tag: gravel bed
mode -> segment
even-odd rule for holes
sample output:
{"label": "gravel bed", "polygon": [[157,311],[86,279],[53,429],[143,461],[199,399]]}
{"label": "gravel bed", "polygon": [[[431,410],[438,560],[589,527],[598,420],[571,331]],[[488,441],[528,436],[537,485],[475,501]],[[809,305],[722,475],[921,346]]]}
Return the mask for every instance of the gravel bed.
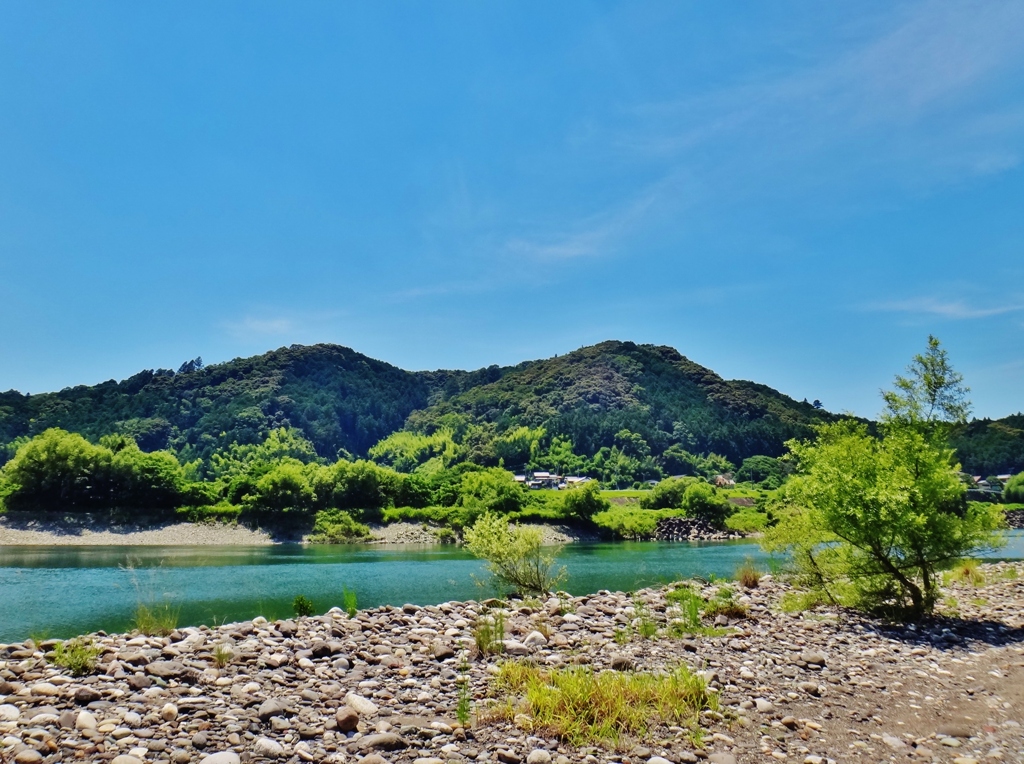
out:
{"label": "gravel bed", "polygon": [[[914,627],[895,626],[834,609],[787,614],[777,608],[787,586],[766,576],[755,589],[736,593],[750,616],[732,621],[719,616],[720,636],[666,637],[666,626],[680,615],[662,587],[629,594],[608,592],[529,603],[449,602],[434,606],[381,607],[348,617],[336,607],[323,616],[273,622],[260,619],[217,627],[181,628],[167,637],[92,635],[102,653],[96,673],[76,679],[43,658],[52,643],[0,645],[0,759],[18,764],[65,761],[237,764],[243,761],[441,764],[474,761],[490,764],[676,764],[787,761],[804,763],[922,761],[956,764],[1024,761],[1024,564],[1000,563],[981,567],[989,583],[983,586],[955,585],[944,591],[946,614]],[[696,746],[687,729],[657,724],[641,739],[621,739],[617,746],[574,747],[531,725],[528,716],[512,722],[486,720],[493,672],[502,660],[528,660],[541,667],[590,666],[596,670],[663,671],[684,664],[701,673],[720,700],[720,712],[702,716],[703,742]],[[473,625],[501,608],[505,614],[504,656],[476,655]],[[465,728],[456,721],[459,680],[467,675],[476,719]],[[653,639],[642,639],[633,627],[640,616],[653,620],[662,631]],[[705,597],[713,597],[723,584],[697,584]]]}

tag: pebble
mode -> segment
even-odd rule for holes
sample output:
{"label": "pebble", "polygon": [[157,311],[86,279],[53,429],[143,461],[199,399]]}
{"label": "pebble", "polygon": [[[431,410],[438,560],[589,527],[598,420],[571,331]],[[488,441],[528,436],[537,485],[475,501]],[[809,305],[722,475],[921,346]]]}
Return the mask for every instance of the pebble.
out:
{"label": "pebble", "polygon": [[261,737],[256,740],[253,746],[253,751],[256,755],[271,758],[276,758],[284,756],[285,752],[283,746],[276,741],[265,737]]}
{"label": "pebble", "polygon": [[240,764],[240,757],[234,751],[221,751],[205,757],[201,760],[200,764]]}

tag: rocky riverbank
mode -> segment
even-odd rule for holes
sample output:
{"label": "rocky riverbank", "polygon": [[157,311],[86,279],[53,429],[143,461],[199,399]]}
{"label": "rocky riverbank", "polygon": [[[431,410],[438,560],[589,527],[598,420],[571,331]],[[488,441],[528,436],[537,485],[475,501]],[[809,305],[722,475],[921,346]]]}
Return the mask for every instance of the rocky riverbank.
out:
{"label": "rocky riverbank", "polygon": [[[182,628],[166,637],[96,634],[91,638],[101,652],[95,673],[76,679],[43,658],[52,643],[0,645],[0,759],[18,764],[69,761],[235,764],[241,761],[443,764],[474,761],[491,764],[639,764],[692,763],[730,764],[770,760],[823,764],[831,762],[930,761],[957,764],[1024,761],[1024,564],[984,565],[985,585],[955,584],[944,591],[945,616],[916,627],[896,627],[830,609],[787,614],[778,607],[788,587],[766,576],[756,588],[733,593],[747,617],[717,617],[718,629],[705,636],[671,637],[669,626],[680,614],[666,588],[520,603],[449,602],[433,607],[382,607],[349,617],[336,608],[323,616],[269,623],[263,619],[217,627]],[[640,739],[621,739],[618,746],[573,746],[532,725],[528,714],[509,721],[489,715],[495,668],[503,660],[528,661],[540,667],[588,666],[596,670],[660,671],[684,664],[701,673],[720,700],[719,710],[702,715],[702,744],[682,727],[656,724]],[[473,625],[497,615],[504,612],[504,656],[477,655]],[[456,722],[461,677],[467,677],[473,720],[465,727]],[[698,589],[707,600],[722,599],[720,583]],[[642,621],[657,625],[653,638],[642,638]]]}
{"label": "rocky riverbank", "polygon": [[692,518],[672,517],[658,519],[653,538],[660,541],[684,542],[693,541],[727,540],[743,538],[745,534],[727,530],[719,530],[705,520]]}

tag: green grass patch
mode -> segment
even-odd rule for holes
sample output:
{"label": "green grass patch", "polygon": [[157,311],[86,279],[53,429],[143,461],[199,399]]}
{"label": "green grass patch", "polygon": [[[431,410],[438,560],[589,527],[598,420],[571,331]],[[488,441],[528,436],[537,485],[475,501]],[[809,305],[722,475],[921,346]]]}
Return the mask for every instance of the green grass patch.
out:
{"label": "green grass patch", "polygon": [[500,665],[493,687],[504,696],[514,696],[496,711],[514,720],[518,714],[526,714],[532,730],[553,735],[573,745],[617,744],[625,737],[643,739],[658,724],[688,727],[694,736],[699,736],[699,714],[706,709],[718,710],[717,696],[708,692],[705,681],[682,666],[669,673],[625,673],[610,671],[598,673],[588,667],[573,667],[546,671],[527,663],[507,662]]}
{"label": "green grass patch", "polygon": [[780,611],[786,613],[795,613],[809,611],[823,605],[829,604],[828,600],[823,593],[815,591],[790,591],[783,594],[779,601],[778,606]]}
{"label": "green grass patch", "polygon": [[176,608],[167,603],[155,605],[138,604],[134,617],[134,625],[136,630],[142,634],[149,636],[166,636],[172,633],[177,627],[180,614],[180,608]]}

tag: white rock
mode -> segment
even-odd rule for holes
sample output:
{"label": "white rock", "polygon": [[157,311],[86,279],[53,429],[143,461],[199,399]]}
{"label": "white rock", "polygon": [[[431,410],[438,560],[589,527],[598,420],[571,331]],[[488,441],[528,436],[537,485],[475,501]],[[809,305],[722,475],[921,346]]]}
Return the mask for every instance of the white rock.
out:
{"label": "white rock", "polygon": [[172,703],[167,703],[161,708],[160,713],[161,718],[165,721],[172,721],[176,719],[178,715],[178,709],[176,705]]}
{"label": "white rock", "polygon": [[232,751],[222,751],[210,755],[201,760],[200,764],[240,764],[240,757]]}
{"label": "white rock", "polygon": [[762,713],[767,713],[771,712],[774,708],[773,704],[769,701],[763,698],[759,698],[755,699],[756,710]]}
{"label": "white rock", "polygon": [[372,701],[362,696],[349,692],[345,698],[345,703],[355,710],[361,716],[373,716],[377,714],[379,709]]}
{"label": "white rock", "polygon": [[115,757],[111,762],[111,764],[143,764],[141,760],[134,756],[122,754]]}
{"label": "white rock", "polygon": [[550,764],[551,760],[551,755],[547,750],[541,749],[536,749],[531,751],[527,758],[527,764]]}
{"label": "white rock", "polygon": [[132,712],[126,712],[122,719],[124,724],[130,727],[136,727],[142,724],[142,717],[138,713]]}
{"label": "white rock", "polygon": [[0,721],[16,721],[20,716],[20,711],[16,706],[9,704],[0,705]]}
{"label": "white rock", "polygon": [[75,727],[79,730],[95,730],[97,727],[97,721],[94,715],[90,712],[86,710],[81,710],[77,717]]}
{"label": "white rock", "polygon": [[42,682],[31,686],[30,690],[31,694],[37,696],[45,696],[49,697],[59,695],[59,689],[51,683],[47,682]]}
{"label": "white rock", "polygon": [[668,760],[662,757],[657,756],[653,756],[648,760],[648,764],[672,764]]}
{"label": "white rock", "polygon": [[515,656],[518,655],[527,655],[530,653],[530,649],[524,644],[512,639],[508,639],[503,641],[504,650],[507,654]]}
{"label": "white rock", "polygon": [[280,744],[273,740],[268,738],[258,738],[255,742],[253,748],[254,752],[258,755],[270,758],[277,758],[285,755],[284,749]]}
{"label": "white rock", "polygon": [[522,643],[529,647],[540,647],[547,644],[547,639],[540,631],[531,631]]}

